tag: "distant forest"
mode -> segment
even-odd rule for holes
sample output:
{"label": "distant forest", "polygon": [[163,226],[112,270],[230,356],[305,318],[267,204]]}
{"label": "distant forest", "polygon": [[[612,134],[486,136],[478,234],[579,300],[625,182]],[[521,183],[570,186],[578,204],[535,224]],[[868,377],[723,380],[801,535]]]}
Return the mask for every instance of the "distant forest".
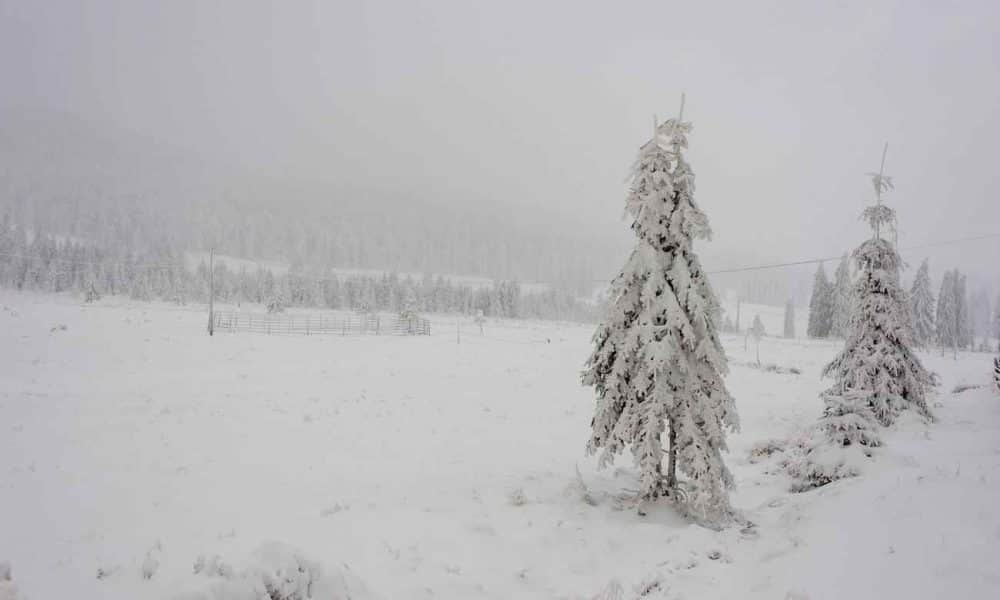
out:
{"label": "distant forest", "polygon": [[[457,282],[467,275],[498,282],[519,282],[530,315],[579,319],[594,312],[588,301],[617,273],[633,242],[627,223],[617,222],[606,231],[595,231],[594,225],[575,221],[572,215],[546,213],[544,207],[523,215],[499,203],[493,207],[444,205],[427,199],[407,198],[380,188],[376,176],[370,189],[350,189],[331,182],[302,182],[263,177],[205,161],[136,135],[93,126],[70,116],[47,112],[21,112],[0,114],[0,220],[25,233],[25,247],[35,250],[33,232],[39,233],[38,245],[74,243],[59,250],[59,254],[93,253],[117,262],[182,264],[181,256],[210,251],[256,263],[281,264],[314,280],[334,278],[334,270],[366,270],[383,274],[364,276],[375,281],[396,273],[415,274],[414,289],[427,290],[426,280],[443,279],[455,288],[470,287],[469,296],[483,291]],[[781,306],[791,297],[800,306],[807,299],[811,277],[808,269],[780,272],[738,273],[711,277],[718,295],[734,294],[743,301]],[[222,272],[224,289],[248,287],[229,282],[229,278],[263,278],[254,266],[246,274]],[[182,294],[191,301],[206,297],[194,282]],[[448,310],[467,311],[470,301],[463,297],[449,304]],[[343,307],[354,308],[350,294],[343,292]],[[342,291],[350,287],[345,276],[337,276]],[[246,297],[264,297],[266,286]],[[104,292],[121,289],[107,280]],[[279,284],[286,275],[273,273]],[[549,290],[543,301],[539,289]]]}
{"label": "distant forest", "polygon": [[547,218],[543,210],[520,216],[498,204],[490,208],[441,205],[426,199],[408,198],[380,189],[378,177],[391,178],[391,174],[377,174],[370,189],[348,189],[329,182],[301,182],[266,178],[198,160],[182,152],[167,149],[143,138],[120,132],[110,134],[68,116],[35,113],[0,119],[0,215],[27,229],[139,255],[215,249],[219,253],[255,261],[272,261],[318,268],[356,268],[389,272],[432,273],[545,283],[561,290],[584,294],[594,288],[594,281],[612,277],[628,246],[610,232],[602,236],[565,216]]}

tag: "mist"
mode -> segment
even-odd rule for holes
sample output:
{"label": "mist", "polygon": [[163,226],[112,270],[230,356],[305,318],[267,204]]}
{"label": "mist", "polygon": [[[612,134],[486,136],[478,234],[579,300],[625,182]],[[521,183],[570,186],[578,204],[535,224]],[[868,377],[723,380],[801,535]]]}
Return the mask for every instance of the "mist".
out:
{"label": "mist", "polygon": [[997,598],[1000,551],[1000,1],[747,1],[198,0],[0,0],[0,600],[344,600],[428,599],[757,600]]}
{"label": "mist", "polygon": [[[622,215],[623,179],[639,145],[649,138],[653,120],[672,117],[686,92],[685,118],[693,122],[690,159],[698,178],[698,198],[711,220],[715,237],[700,250],[708,267],[718,269],[841,255],[868,235],[858,213],[874,196],[865,173],[878,170],[883,142],[889,141],[886,169],[897,185],[886,201],[898,209],[901,248],[995,232],[1000,219],[995,163],[1000,137],[997,31],[1000,9],[992,1],[943,6],[888,1],[825,7],[788,3],[742,5],[639,3],[613,8],[602,4],[510,2],[486,7],[463,2],[166,2],[2,2],[0,6],[0,64],[4,82],[0,105],[9,122],[34,109],[72,115],[100,130],[135,133],[194,161],[226,191],[234,181],[257,191],[260,179],[291,181],[331,204],[369,193],[411,206],[486,215],[508,227],[574,232],[600,243],[593,280],[612,278],[632,239]],[[903,252],[911,266],[928,256],[937,271],[960,265],[985,285],[995,281],[1000,240],[996,239]],[[540,274],[518,264],[507,273],[478,273],[529,278]]]}

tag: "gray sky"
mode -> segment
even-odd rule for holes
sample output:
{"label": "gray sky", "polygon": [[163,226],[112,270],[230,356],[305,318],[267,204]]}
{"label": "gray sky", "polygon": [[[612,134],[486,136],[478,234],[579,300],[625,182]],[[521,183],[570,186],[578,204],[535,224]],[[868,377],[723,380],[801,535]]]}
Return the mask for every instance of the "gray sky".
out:
{"label": "gray sky", "polygon": [[[839,254],[867,233],[856,216],[872,194],[865,172],[877,169],[883,140],[890,141],[887,170],[898,182],[888,201],[900,211],[901,245],[1000,231],[997,158],[1000,150],[1000,2],[854,2],[839,8],[832,2],[443,2],[65,1],[0,0],[0,106],[55,108],[128,128],[266,173],[384,187],[453,203],[512,203],[575,215],[599,226],[622,229],[622,182],[637,148],[650,134],[652,114],[672,115],[682,89],[688,96],[686,115],[694,124],[690,160],[698,178],[699,199],[713,222],[717,238],[703,253],[718,266]],[[990,257],[995,274],[1000,240],[933,251],[938,270],[973,256]],[[926,252],[907,254],[916,263]]]}

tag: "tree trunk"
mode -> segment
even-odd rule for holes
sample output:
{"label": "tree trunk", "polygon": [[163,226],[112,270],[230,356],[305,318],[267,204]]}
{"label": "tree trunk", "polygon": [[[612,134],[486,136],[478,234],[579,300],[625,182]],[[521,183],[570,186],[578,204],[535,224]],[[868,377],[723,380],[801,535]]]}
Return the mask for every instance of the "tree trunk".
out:
{"label": "tree trunk", "polygon": [[677,483],[676,472],[676,462],[677,456],[675,420],[672,417],[669,422],[668,445],[668,464],[666,482],[667,491],[668,495],[673,495]]}

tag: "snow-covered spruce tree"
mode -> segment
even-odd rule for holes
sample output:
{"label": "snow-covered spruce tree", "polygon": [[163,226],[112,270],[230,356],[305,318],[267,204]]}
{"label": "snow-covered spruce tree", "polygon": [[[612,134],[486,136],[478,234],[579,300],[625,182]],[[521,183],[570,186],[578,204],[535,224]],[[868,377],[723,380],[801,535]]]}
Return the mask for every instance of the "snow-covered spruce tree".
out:
{"label": "snow-covered spruce tree", "polygon": [[902,262],[892,243],[880,234],[883,227],[895,225],[895,211],[881,203],[881,194],[892,187],[891,180],[880,172],[872,175],[876,193],[876,204],[865,209],[863,216],[873,228],[873,235],[852,253],[860,273],[854,286],[855,310],[848,323],[848,333],[843,350],[823,371],[823,375],[834,377],[834,385],[823,393],[824,411],[804,458],[790,466],[791,474],[798,479],[795,489],[802,490],[817,487],[841,478],[856,475],[869,447],[881,445],[876,424],[889,425],[903,410],[910,409],[927,418],[931,418],[926,399],[926,387],[933,385],[933,380],[912,350],[912,336],[909,308],[898,280]]}
{"label": "snow-covered spruce tree", "polygon": [[832,288],[827,277],[822,262],[816,272],[809,308],[810,312],[807,327],[807,335],[811,338],[823,338],[828,336],[831,331],[833,306],[832,299]]}
{"label": "snow-covered spruce tree", "polygon": [[967,293],[966,276],[956,270],[955,287],[955,310],[956,317],[955,332],[956,344],[959,348],[968,349],[972,344],[972,336],[970,328],[969,310]]}
{"label": "snow-covered spruce tree", "polygon": [[935,322],[936,330],[936,339],[943,355],[947,347],[957,351],[957,333],[956,328],[957,324],[956,287],[957,271],[946,271],[943,276],[937,302]]}
{"label": "snow-covered spruce tree", "polygon": [[832,309],[830,334],[835,337],[842,338],[846,337],[848,329],[848,323],[852,310],[853,294],[848,257],[845,252],[835,272],[831,297]]}
{"label": "snow-covered spruce tree", "polygon": [[1000,352],[1000,295],[999,293],[994,305],[993,326],[992,330],[997,342],[997,351]]}
{"label": "snow-covered spruce tree", "polygon": [[101,296],[97,288],[95,281],[90,277],[85,285],[84,300],[87,303],[92,303],[100,300]]}
{"label": "snow-covered spruce tree", "polygon": [[1000,394],[1000,356],[997,356],[993,362],[993,376],[995,391]]}
{"label": "snow-covered spruce tree", "polygon": [[[686,509],[711,520],[722,520],[730,514],[727,489],[734,483],[720,453],[726,449],[725,431],[738,429],[738,416],[723,379],[729,367],[715,328],[721,310],[693,248],[693,241],[710,237],[709,221],[694,201],[694,176],[683,156],[691,124],[671,119],[655,130],[654,138],[641,147],[633,169],[625,205],[638,241],[621,272],[612,283],[611,304],[593,338],[595,347],[582,375],[583,384],[595,387],[597,398],[588,450],[591,455],[602,449],[600,464],[606,467],[628,445],[640,470],[640,500],[648,501],[663,497],[685,501]],[[662,434],[667,430],[667,470],[663,468],[664,452]],[[691,480],[682,486],[678,481],[677,470]]]}
{"label": "snow-covered spruce tree", "polygon": [[748,332],[748,334],[755,344],[756,356],[756,362],[759,368],[760,364],[760,343],[766,333],[764,326],[758,314],[755,314],[752,324]]}
{"label": "snow-covered spruce tree", "polygon": [[889,425],[902,410],[909,408],[926,417],[930,417],[925,396],[927,387],[933,384],[932,378],[912,351],[913,339],[909,308],[899,283],[899,273],[903,263],[892,243],[879,234],[883,226],[895,226],[895,211],[880,202],[881,193],[891,188],[891,180],[881,174],[873,176],[879,201],[865,210],[864,215],[876,234],[856,249],[853,255],[861,272],[855,288],[857,307],[849,323],[849,333],[843,350],[823,371],[823,376],[832,376],[836,381],[829,393],[864,392],[875,417],[884,425]]}
{"label": "snow-covered spruce tree", "polygon": [[788,300],[785,307],[784,316],[783,336],[787,339],[793,339],[795,336],[795,311],[794,306],[791,300]]}
{"label": "snow-covered spruce tree", "polygon": [[926,348],[934,338],[935,330],[934,316],[935,302],[931,287],[928,262],[925,258],[918,270],[911,288],[910,297],[910,304],[912,317],[914,340],[917,345]]}

